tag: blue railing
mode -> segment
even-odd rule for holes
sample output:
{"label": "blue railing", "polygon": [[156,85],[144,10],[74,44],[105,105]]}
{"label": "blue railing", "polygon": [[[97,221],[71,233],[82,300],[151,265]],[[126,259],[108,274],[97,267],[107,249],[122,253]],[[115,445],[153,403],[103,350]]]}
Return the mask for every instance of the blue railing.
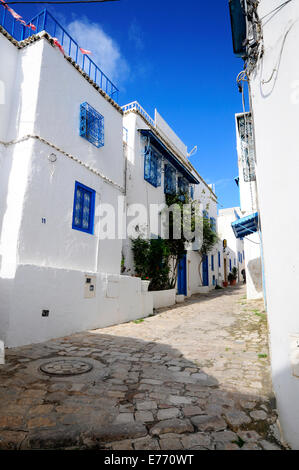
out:
{"label": "blue railing", "polygon": [[140,114],[154,127],[156,127],[156,123],[155,122],[139,103],[136,101],[132,102],[123,106],[122,107],[123,112],[125,113],[129,111],[135,110],[139,111]]}
{"label": "blue railing", "polygon": [[118,101],[118,96],[119,90],[88,55],[82,53],[78,44],[69,34],[46,9],[41,12],[30,20],[28,23],[35,25],[36,31],[23,25],[18,21],[0,4],[2,7],[2,12],[0,9],[0,25],[13,37],[18,41],[26,39],[32,35],[45,30],[50,36],[57,38],[64,50],[66,55],[72,58],[91,79],[116,102]]}

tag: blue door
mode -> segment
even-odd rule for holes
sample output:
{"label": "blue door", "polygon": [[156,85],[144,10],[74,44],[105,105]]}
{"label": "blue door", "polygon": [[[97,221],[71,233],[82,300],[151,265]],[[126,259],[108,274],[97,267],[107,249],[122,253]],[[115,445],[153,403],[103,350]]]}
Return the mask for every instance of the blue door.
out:
{"label": "blue door", "polygon": [[209,275],[208,260],[208,256],[205,255],[203,258],[202,266],[203,276],[203,286],[209,286]]}
{"label": "blue door", "polygon": [[187,296],[187,276],[186,269],[187,265],[186,260],[186,253],[181,260],[180,259],[178,270],[178,294]]}

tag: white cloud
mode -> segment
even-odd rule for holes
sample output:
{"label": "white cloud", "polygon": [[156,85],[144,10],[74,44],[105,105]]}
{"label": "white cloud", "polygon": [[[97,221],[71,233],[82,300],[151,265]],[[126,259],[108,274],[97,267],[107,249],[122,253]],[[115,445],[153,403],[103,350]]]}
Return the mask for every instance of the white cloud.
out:
{"label": "white cloud", "polygon": [[128,77],[129,73],[129,66],[125,59],[121,53],[118,45],[109,35],[105,33],[101,26],[95,23],[90,23],[86,17],[81,19],[72,21],[67,27],[67,30],[78,43],[80,47],[90,50],[92,53],[90,57],[101,69],[117,86],[123,84]]}

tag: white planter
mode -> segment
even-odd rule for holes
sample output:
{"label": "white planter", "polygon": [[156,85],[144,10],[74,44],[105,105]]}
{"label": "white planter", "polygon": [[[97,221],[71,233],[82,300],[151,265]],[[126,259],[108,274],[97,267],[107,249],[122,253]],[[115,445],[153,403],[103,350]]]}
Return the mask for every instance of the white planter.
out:
{"label": "white planter", "polygon": [[159,291],[152,292],[153,296],[154,306],[155,309],[167,307],[174,305],[175,305],[176,301],[176,289]]}
{"label": "white planter", "polygon": [[201,294],[205,294],[210,292],[210,287],[208,286],[200,286],[199,288],[198,286],[197,292]]}
{"label": "white planter", "polygon": [[185,296],[183,295],[176,295],[176,303],[183,303],[185,300]]}
{"label": "white planter", "polygon": [[148,292],[149,284],[150,286],[150,281],[146,280],[142,280],[141,283],[141,291],[144,292]]}

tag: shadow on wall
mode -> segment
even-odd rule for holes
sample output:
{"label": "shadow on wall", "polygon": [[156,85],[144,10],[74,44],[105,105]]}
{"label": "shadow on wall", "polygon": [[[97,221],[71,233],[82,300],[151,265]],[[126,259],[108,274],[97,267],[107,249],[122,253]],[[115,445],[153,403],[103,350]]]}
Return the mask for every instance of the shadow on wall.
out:
{"label": "shadow on wall", "polygon": [[250,260],[247,265],[247,267],[249,274],[247,277],[247,282],[249,276],[252,282],[255,289],[259,294],[263,291],[262,276],[262,267],[261,258],[255,258],[257,259]]}

